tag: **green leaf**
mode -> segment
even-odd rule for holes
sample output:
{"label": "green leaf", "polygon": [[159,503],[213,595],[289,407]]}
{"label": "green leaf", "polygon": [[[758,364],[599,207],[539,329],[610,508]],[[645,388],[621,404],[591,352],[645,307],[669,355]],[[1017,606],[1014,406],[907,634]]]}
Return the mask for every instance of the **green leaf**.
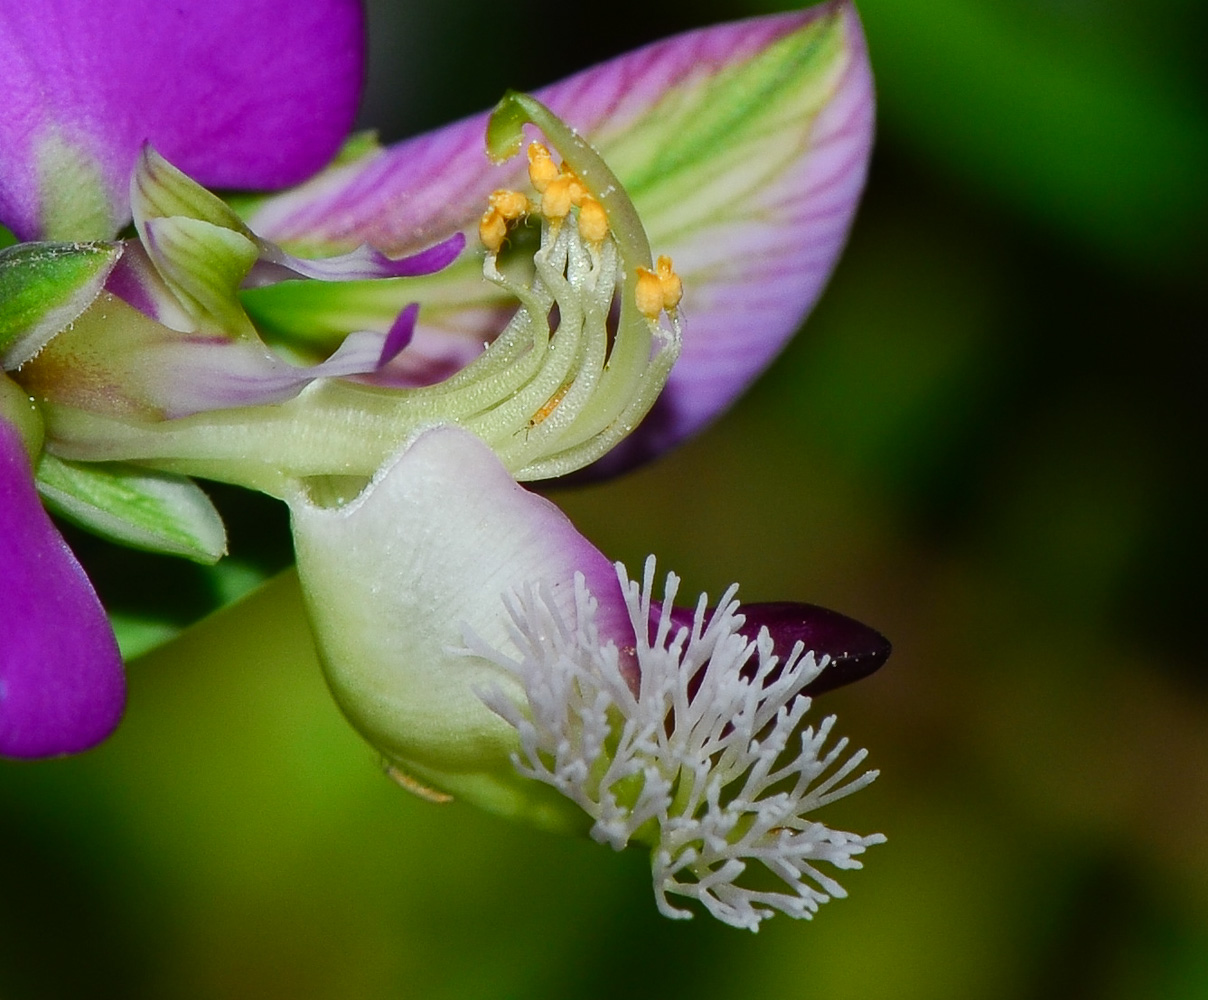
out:
{"label": "green leaf", "polygon": [[222,519],[205,493],[189,478],[122,465],[69,462],[44,453],[36,474],[39,492],[50,509],[95,534],[127,546],[182,557],[204,564],[215,564],[226,552],[226,536]]}
{"label": "green leaf", "polygon": [[6,369],[15,368],[36,355],[52,337],[75,320],[95,299],[122,253],[122,246],[110,243],[23,243],[0,250],[0,363]]}
{"label": "green leaf", "polygon": [[[998,203],[1129,267],[1151,272],[1164,267],[1201,281],[1208,211],[1208,107],[1202,97],[1203,31],[1193,21],[1201,8],[1185,3],[1005,3],[998,0],[864,0],[860,4],[878,77],[882,133],[889,141],[931,161],[945,178],[991,194]],[[755,4],[756,9],[781,8],[780,2]]]}
{"label": "green leaf", "polygon": [[209,607],[195,610],[189,618],[171,617],[155,611],[110,610],[109,619],[115,633],[123,659],[129,661],[169,642],[187,630],[193,621],[217,609],[237,602],[265,583],[273,574],[259,567],[233,557],[201,570],[212,592],[213,602]]}

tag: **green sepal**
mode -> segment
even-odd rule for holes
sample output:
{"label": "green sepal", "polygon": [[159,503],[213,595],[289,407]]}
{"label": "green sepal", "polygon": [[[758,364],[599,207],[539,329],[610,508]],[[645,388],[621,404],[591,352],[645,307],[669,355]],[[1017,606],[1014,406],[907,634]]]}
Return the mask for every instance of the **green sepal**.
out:
{"label": "green sepal", "polygon": [[122,253],[122,245],[113,243],[23,243],[0,250],[0,364],[6,369],[15,368],[32,358],[59,332],[81,315],[97,296]]}
{"label": "green sepal", "polygon": [[[371,330],[386,332],[406,305],[422,297],[417,293],[416,282],[424,279],[402,278],[383,278],[369,280],[334,282],[306,281],[285,281],[240,291],[240,298],[245,309],[260,330],[269,336],[275,335],[295,346],[305,345],[328,354],[341,344],[350,330]],[[480,276],[482,266],[476,261],[470,261]]]}
{"label": "green sepal", "polygon": [[439,273],[422,276],[334,282],[292,280],[240,290],[240,298],[246,311],[266,338],[299,347],[311,348],[325,355],[336,349],[351,330],[388,331],[400,313],[410,302],[422,302],[424,324],[457,336],[465,331],[465,315],[474,311],[507,310],[509,301],[495,285],[483,280],[481,258],[471,254],[464,254]]}
{"label": "green sepal", "polygon": [[211,566],[227,553],[226,534],[222,519],[206,494],[188,477],[125,465],[70,462],[44,453],[37,469],[37,488],[49,509],[96,535],[129,547],[182,557]]}
{"label": "green sepal", "polygon": [[151,146],[145,146],[138,161],[131,189],[133,220],[142,243],[152,263],[188,315],[203,333],[217,333],[232,337],[254,337],[254,331],[237,297],[238,288],[259,257],[261,248],[255,237],[231,207],[164,159]]}

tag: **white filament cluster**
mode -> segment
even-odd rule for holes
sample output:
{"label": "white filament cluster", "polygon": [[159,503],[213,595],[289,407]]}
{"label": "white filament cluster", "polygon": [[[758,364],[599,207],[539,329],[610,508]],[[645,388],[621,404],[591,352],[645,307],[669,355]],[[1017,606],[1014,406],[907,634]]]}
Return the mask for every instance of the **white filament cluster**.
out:
{"label": "white filament cluster", "polygon": [[[800,692],[827,664],[797,644],[782,662],[765,628],[753,642],[738,632],[744,621],[732,586],[712,615],[702,594],[691,627],[675,627],[670,614],[679,580],[668,574],[661,609],[652,603],[655,563],[648,558],[641,587],[616,565],[637,642],[631,651],[600,640],[596,624],[597,602],[577,574],[574,621],[566,621],[547,592],[532,590],[507,601],[516,659],[468,636],[472,652],[490,659],[520,681],[528,703],[518,705],[498,689],[482,693],[487,704],[517,729],[523,752],[513,758],[520,773],[552,785],[593,817],[592,837],[619,850],[633,841],[651,845],[654,887],[660,911],[671,918],[693,915],[667,901],[669,893],[694,898],[725,923],[753,930],[775,911],[809,919],[828,898],[847,895],[839,884],[816,867],[822,861],[842,870],[862,867],[854,857],[885,838],[833,830],[809,817],[816,809],[868,785],[878,774],[873,770],[849,779],[867,755],[862,749],[843,760],[846,738],[825,749],[835,718],[801,729],[811,699]],[[632,690],[623,670],[626,655],[636,659],[638,690]]]}

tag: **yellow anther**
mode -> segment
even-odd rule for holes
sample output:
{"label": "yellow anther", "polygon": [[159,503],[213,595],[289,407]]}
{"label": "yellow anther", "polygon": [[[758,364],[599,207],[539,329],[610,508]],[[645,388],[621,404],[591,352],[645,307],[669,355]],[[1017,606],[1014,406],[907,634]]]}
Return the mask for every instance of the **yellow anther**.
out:
{"label": "yellow anther", "polygon": [[682,281],[673,269],[671,258],[665,255],[661,255],[656,262],[656,270],[663,297],[663,308],[669,311],[674,310],[681,301],[683,293]]}
{"label": "yellow anther", "polygon": [[506,189],[498,189],[488,197],[490,208],[496,211],[507,221],[512,221],[522,218],[528,211],[528,199],[524,194],[518,191]]}
{"label": "yellow anther", "polygon": [[529,169],[529,177],[534,188],[540,193],[544,193],[548,185],[559,176],[560,170],[553,162],[548,149],[539,143],[534,142],[528,147]]}
{"label": "yellow anther", "polygon": [[572,383],[568,382],[560,386],[553,396],[533,415],[528,424],[529,431],[536,427],[551,415],[570,390]]}
{"label": "yellow anther", "polygon": [[481,217],[479,225],[479,237],[485,248],[491,253],[496,253],[500,250],[507,235],[507,221],[497,208],[490,208]]}
{"label": "yellow anther", "polygon": [[635,286],[635,303],[639,311],[649,319],[656,320],[664,307],[664,294],[661,280],[657,274],[644,267],[637,267],[637,280]]}
{"label": "yellow anther", "polygon": [[561,174],[549,182],[542,193],[541,208],[543,214],[552,221],[564,219],[569,213],[573,203],[572,196],[572,185],[579,182]]}
{"label": "yellow anther", "polygon": [[580,235],[588,244],[597,245],[601,244],[605,238],[609,230],[607,215],[601,203],[589,195],[583,198],[579,208],[578,226]]}
{"label": "yellow anther", "polygon": [[565,178],[568,182],[571,201],[574,206],[579,207],[585,198],[590,197],[588,190],[573,171],[564,166],[560,175],[561,178]]}

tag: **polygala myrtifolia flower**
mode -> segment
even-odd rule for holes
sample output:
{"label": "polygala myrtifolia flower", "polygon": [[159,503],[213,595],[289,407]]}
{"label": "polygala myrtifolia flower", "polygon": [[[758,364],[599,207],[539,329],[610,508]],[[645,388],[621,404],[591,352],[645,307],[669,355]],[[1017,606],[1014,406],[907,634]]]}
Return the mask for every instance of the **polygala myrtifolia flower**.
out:
{"label": "polygala myrtifolia flower", "polygon": [[[651,849],[660,908],[678,916],[667,895],[693,896],[724,921],[753,928],[773,908],[804,917],[840,888],[816,863],[848,868],[875,838],[832,831],[812,819],[814,809],[869,782],[841,741],[825,749],[832,722],[803,727],[810,694],[879,667],[889,650],[878,634],[829,611],[788,605],[675,609],[673,581],[658,604],[650,565],[640,587],[608,565],[554,507],[516,482],[616,471],[667,448],[713,418],[764,367],[809,310],[839,253],[862,185],[871,138],[872,87],[857,17],[847,2],[689,33],[603,64],[530,96],[509,93],[495,110],[388,149],[355,136],[327,166],[348,128],[362,68],[361,11],[353,0],[248,0],[181,7],[130,0],[34,0],[0,12],[0,70],[13,110],[0,114],[0,217],[15,239],[0,255],[0,573],[24,594],[9,605],[0,668],[0,754],[34,756],[79,750],[103,737],[121,714],[121,667],[98,600],[34,497],[88,529],[121,543],[213,563],[226,552],[224,525],[192,475],[234,483],[284,499],[291,508],[301,580],[329,682],[343,709],[405,784],[432,796],[456,794],[508,815]],[[132,36],[156,38],[156,58],[131,67],[98,59]],[[275,195],[222,200],[204,187],[262,189],[299,183]]]}
{"label": "polygala myrtifolia flower", "polygon": [[876,772],[857,772],[865,752],[845,756],[846,739],[828,744],[835,717],[804,727],[811,694],[865,675],[884,663],[890,647],[876,632],[833,612],[802,605],[752,605],[740,612],[732,587],[712,611],[703,596],[694,611],[674,607],[675,577],[656,594],[652,559],[639,586],[606,560],[552,503],[518,486],[503,463],[479,438],[446,425],[419,433],[350,503],[330,507],[298,497],[292,503],[299,570],[331,690],[352,722],[383,755],[393,776],[412,791],[439,801],[455,796],[551,830],[583,831],[617,849],[637,844],[650,849],[658,907],[669,916],[690,915],[667,900],[670,893],[695,898],[726,923],[753,929],[774,909],[805,918],[843,888],[818,866],[859,867],[856,856],[883,839],[830,829],[812,816],[818,808],[871,782]]}

